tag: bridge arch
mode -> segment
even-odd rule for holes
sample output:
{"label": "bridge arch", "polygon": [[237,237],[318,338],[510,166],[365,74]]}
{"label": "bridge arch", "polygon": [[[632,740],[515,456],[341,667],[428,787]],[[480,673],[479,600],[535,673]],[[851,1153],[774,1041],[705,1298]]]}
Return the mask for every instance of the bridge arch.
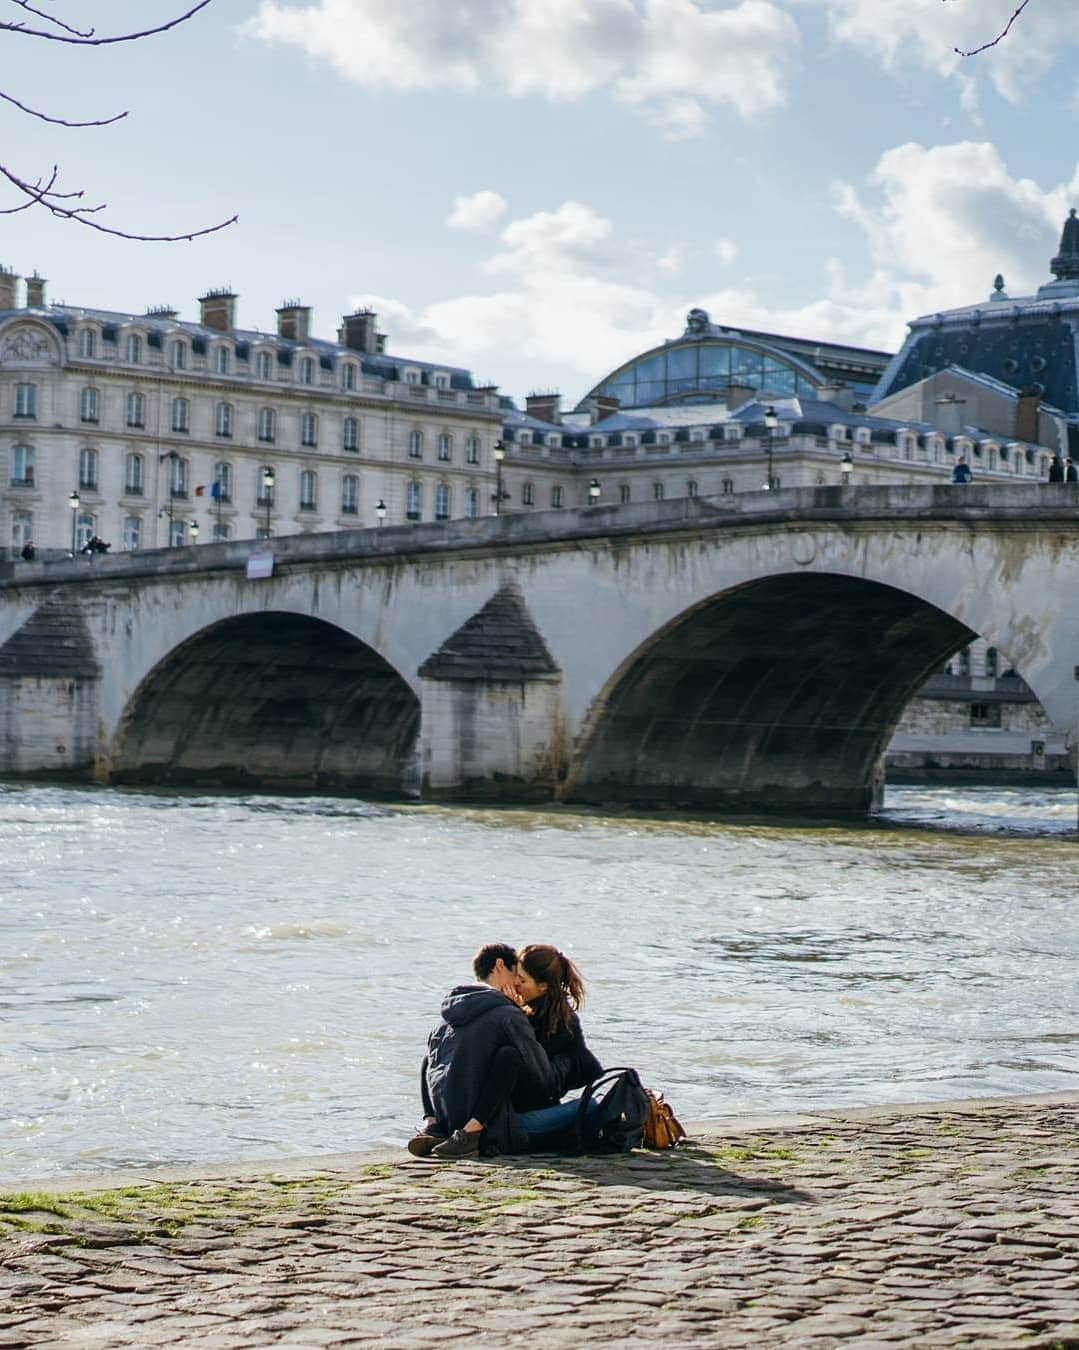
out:
{"label": "bridge arch", "polygon": [[398,796],[409,789],[420,718],[419,700],[402,675],[370,646],[338,626],[324,620],[292,612],[269,610],[215,621],[182,642],[156,663],[128,699],[111,746],[106,777],[116,783],[255,786],[302,790],[357,791]]}
{"label": "bridge arch", "polygon": [[879,794],[879,759],[905,706],[927,677],[977,634],[965,623],[917,595],[887,584],[835,572],[777,573],[730,586],[681,612],[635,649],[611,676],[586,718],[563,794],[567,800],[747,810],[866,812]]}

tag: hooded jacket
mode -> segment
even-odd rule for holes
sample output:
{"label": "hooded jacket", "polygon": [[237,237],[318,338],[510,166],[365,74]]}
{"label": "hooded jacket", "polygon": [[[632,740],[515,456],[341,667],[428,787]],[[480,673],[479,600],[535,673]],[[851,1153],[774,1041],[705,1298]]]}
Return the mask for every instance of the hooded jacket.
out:
{"label": "hooded jacket", "polygon": [[[462,1127],[471,1118],[494,1053],[503,1046],[511,1046],[521,1054],[530,1097],[547,1105],[561,1096],[561,1082],[569,1066],[550,1059],[537,1040],[526,1014],[509,998],[484,983],[455,986],[443,1001],[441,1023],[430,1033],[425,1070],[425,1085],[433,1112],[447,1133]],[[485,1124],[484,1148],[508,1154],[527,1150],[528,1137],[513,1110],[504,1108]]]}

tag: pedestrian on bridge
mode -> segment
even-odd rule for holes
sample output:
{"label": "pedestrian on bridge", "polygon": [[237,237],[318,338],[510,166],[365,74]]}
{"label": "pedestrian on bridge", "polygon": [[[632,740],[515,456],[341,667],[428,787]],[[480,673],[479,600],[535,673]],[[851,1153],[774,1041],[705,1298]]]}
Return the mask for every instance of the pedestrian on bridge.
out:
{"label": "pedestrian on bridge", "polygon": [[1075,464],[1071,457],[1067,457],[1064,462],[1065,473],[1064,476],[1066,482],[1079,482],[1079,470]]}
{"label": "pedestrian on bridge", "polygon": [[1065,482],[1065,465],[1059,453],[1055,452],[1051,459],[1048,472],[1048,481],[1051,483]]}
{"label": "pedestrian on bridge", "polygon": [[952,478],[952,483],[970,483],[972,480],[972,471],[964,456],[960,456],[953,469]]}

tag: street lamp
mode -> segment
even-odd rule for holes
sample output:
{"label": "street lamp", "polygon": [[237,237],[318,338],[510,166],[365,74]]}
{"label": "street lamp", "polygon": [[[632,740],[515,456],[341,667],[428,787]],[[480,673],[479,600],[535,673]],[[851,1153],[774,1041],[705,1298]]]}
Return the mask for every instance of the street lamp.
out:
{"label": "street lamp", "polygon": [[72,544],[71,551],[74,558],[76,554],[78,513],[80,505],[80,498],[77,491],[73,491],[70,495],[69,502],[72,512]]}
{"label": "street lamp", "polygon": [[192,542],[192,544],[197,544],[200,528],[198,521],[193,519],[189,524],[189,530]]}
{"label": "street lamp", "polygon": [[764,486],[765,490],[771,490],[775,487],[774,470],[774,433],[779,420],[774,406],[770,405],[764,411],[764,421],[767,432],[767,480]]}
{"label": "street lamp", "polygon": [[502,482],[502,465],[505,458],[505,447],[502,441],[498,439],[493,446],[492,454],[496,468],[496,487],[494,495],[495,514],[500,516],[501,504],[503,499]]}
{"label": "street lamp", "polygon": [[375,508],[375,512],[378,522],[378,526],[382,527],[387,512],[387,508],[384,500],[380,498],[376,504]]}
{"label": "street lamp", "polygon": [[597,503],[601,494],[601,486],[598,480],[593,477],[588,486],[589,505],[593,505]]}
{"label": "street lamp", "polygon": [[273,499],[273,492],[275,484],[275,472],[272,466],[264,466],[262,472],[262,483],[266,510],[265,529],[265,537],[270,538],[271,510]]}
{"label": "street lamp", "polygon": [[848,485],[851,481],[851,477],[854,467],[854,463],[851,453],[848,449],[844,454],[840,463],[841,481],[844,486]]}

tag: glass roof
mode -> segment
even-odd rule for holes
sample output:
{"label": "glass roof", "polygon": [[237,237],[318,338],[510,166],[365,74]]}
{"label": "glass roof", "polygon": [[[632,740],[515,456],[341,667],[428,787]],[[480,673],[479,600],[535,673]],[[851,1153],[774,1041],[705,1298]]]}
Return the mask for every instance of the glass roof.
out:
{"label": "glass roof", "polygon": [[619,398],[622,407],[636,407],[675,402],[710,402],[723,399],[730,384],[757,389],[762,396],[813,396],[818,385],[826,383],[822,374],[769,348],[731,340],[696,340],[673,344],[641,356],[617,370],[591,392]]}

